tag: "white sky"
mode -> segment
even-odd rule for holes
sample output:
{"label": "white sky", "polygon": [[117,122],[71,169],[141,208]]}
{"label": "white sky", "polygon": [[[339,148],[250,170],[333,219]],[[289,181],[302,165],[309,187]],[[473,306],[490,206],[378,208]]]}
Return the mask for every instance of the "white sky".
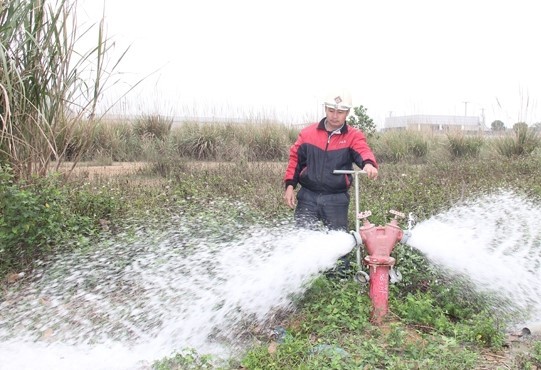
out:
{"label": "white sky", "polygon": [[351,0],[317,1],[287,0],[260,1],[254,0],[162,0],[144,1],[122,0],[79,0],[79,23],[98,19],[104,11],[108,37],[115,42],[115,52],[119,53],[132,45],[120,67],[123,83],[115,85],[104,99],[105,104],[112,101],[116,91],[123,91],[136,81],[157,70],[123,100],[121,111],[180,115],[225,116],[249,115],[300,121],[314,120],[322,116],[321,97],[334,86],[346,87],[352,92],[354,106],[362,105],[380,127],[388,115],[434,114],[485,115],[487,125],[499,118],[509,127],[520,120],[532,124],[541,121],[541,49],[539,45],[539,12],[536,0],[458,0],[450,1],[428,0]]}

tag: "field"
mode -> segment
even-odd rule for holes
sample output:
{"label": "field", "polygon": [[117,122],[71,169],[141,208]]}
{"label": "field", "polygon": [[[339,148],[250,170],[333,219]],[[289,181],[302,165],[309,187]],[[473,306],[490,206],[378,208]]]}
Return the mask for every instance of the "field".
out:
{"label": "field", "polygon": [[[283,174],[289,148],[298,134],[298,128],[287,127],[270,119],[247,124],[182,122],[178,127],[160,115],[142,115],[137,120],[108,124],[100,120],[97,105],[109,83],[117,79],[116,70],[125,54],[110,62],[108,55],[115,43],[106,38],[103,22],[98,25],[95,45],[85,52],[74,47],[81,38],[71,2],[24,1],[8,1],[0,10],[1,59],[5,61],[0,79],[0,216],[0,309],[7,303],[5,297],[38,279],[37,269],[62,257],[88,252],[99,242],[118,235],[133,237],[141,227],[157,231],[180,212],[196,225],[193,230],[223,237],[224,228],[281,223],[292,218],[292,211],[283,204]],[[512,318],[495,315],[494,297],[472,293],[467,282],[443,275],[420,254],[398,245],[394,253],[400,261],[403,281],[393,286],[389,322],[380,328],[369,324],[369,301],[350,276],[344,282],[322,277],[315,281],[290,312],[285,312],[267,325],[282,326],[285,336],[270,337],[257,329],[246,333],[253,341],[249,351],[225,364],[195,349],[184,349],[153,364],[154,369],[443,369],[537,369],[541,367],[541,342],[534,335],[509,336],[503,323]],[[461,202],[504,188],[539,204],[541,197],[541,141],[538,123],[517,122],[504,131],[501,125],[490,136],[482,132],[374,132],[367,130],[368,139],[381,165],[379,180],[372,182],[362,179],[361,209],[371,209],[373,224],[386,224],[390,208],[413,214],[422,222]],[[8,321],[0,330],[1,335],[13,324]],[[353,229],[355,216],[351,208],[350,225]],[[55,276],[62,276],[62,269],[51,272]],[[373,123],[367,116],[360,122]]]}
{"label": "field", "polygon": [[[52,175],[22,187],[4,181],[4,214],[18,224],[2,234],[5,245],[14,245],[3,253],[16,253],[20,257],[3,259],[2,271],[5,276],[26,272],[24,277],[3,287],[9,290],[31,278],[33,261],[87,246],[95,238],[106,232],[119,233],[144,219],[145,224],[159,228],[165,218],[182,208],[183,212],[212,225],[218,217],[224,228],[231,222],[268,223],[291,219],[292,213],[283,203],[282,178],[286,163],[288,148],[296,136],[280,126],[266,125],[247,134],[245,129],[218,125],[213,127],[190,124],[162,137],[138,131],[122,145],[110,145],[119,142],[115,134],[129,132],[129,127],[113,130],[105,127],[98,133],[90,151],[84,153],[72,172],[69,161],[60,166],[59,176]],[[490,312],[490,299],[461,291],[459,282],[444,278],[417,253],[405,253],[405,247],[394,251],[402,266],[403,282],[393,288],[389,321],[379,328],[369,325],[368,296],[358,294],[358,285],[355,281],[339,282],[323,278],[316,282],[293,312],[286,313],[267,326],[283,326],[291,337],[284,343],[279,343],[261,330],[247,334],[254,338],[254,348],[241,360],[236,360],[220,368],[272,369],[295,368],[303,369],[336,368],[443,368],[534,368],[541,358],[541,346],[532,335],[526,339],[506,331]],[[505,187],[534,200],[541,198],[541,160],[537,151],[527,156],[505,156],[494,148],[495,139],[457,137],[464,141],[463,146],[445,144],[455,137],[412,134],[396,136],[386,132],[370,139],[381,164],[379,180],[372,182],[362,178],[361,209],[372,209],[372,222],[383,225],[388,219],[388,209],[414,213],[419,220],[424,220],[468,198]],[[196,352],[162,360],[155,365],[158,369],[218,367],[212,359]],[[330,343],[357,355],[345,359],[336,354],[320,354],[309,359],[302,354],[323,343]],[[242,215],[224,205],[228,202],[244,204]],[[218,198],[227,200],[215,209],[205,206]],[[30,233],[37,228],[56,237],[43,239],[43,233]],[[27,245],[26,255],[19,255],[20,245]],[[353,207],[350,207],[350,224],[354,227]],[[26,210],[19,209],[25,204],[39,206]],[[4,178],[9,179],[9,172],[4,172]],[[16,207],[12,199],[19,199]]]}

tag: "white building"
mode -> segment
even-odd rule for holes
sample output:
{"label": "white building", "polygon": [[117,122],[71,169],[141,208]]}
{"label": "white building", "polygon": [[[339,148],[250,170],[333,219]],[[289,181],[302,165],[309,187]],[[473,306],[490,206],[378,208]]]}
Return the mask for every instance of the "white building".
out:
{"label": "white building", "polygon": [[384,131],[393,130],[431,131],[436,132],[443,132],[457,130],[470,132],[484,130],[484,125],[480,118],[476,116],[460,116],[438,115],[410,115],[408,116],[393,116],[385,118],[384,127]]}

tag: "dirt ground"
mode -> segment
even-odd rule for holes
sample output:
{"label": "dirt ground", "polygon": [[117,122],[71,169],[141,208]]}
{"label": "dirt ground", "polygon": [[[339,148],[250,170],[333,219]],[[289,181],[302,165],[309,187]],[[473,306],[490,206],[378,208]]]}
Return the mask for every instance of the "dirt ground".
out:
{"label": "dirt ground", "polygon": [[[79,177],[85,177],[91,179],[98,177],[109,177],[123,175],[135,174],[145,168],[148,164],[144,162],[114,162],[109,165],[104,165],[92,163],[78,163],[73,169],[72,175]],[[66,173],[70,171],[74,164],[67,162],[62,164],[59,170],[62,173]]]}

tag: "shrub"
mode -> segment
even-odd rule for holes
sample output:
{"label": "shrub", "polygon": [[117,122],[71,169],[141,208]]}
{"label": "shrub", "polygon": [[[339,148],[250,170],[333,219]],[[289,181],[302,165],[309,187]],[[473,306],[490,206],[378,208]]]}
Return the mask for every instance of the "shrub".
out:
{"label": "shrub", "polygon": [[96,160],[96,157],[108,157],[113,161],[133,161],[142,160],[144,154],[141,149],[141,145],[142,139],[134,132],[132,123],[126,122],[110,122],[102,121],[96,128],[93,133],[90,147],[83,157],[82,160]]}
{"label": "shrub", "polygon": [[84,242],[112,220],[120,218],[125,210],[121,190],[106,186],[96,187],[89,184],[63,184],[60,176],[52,175],[41,178],[33,178],[33,182],[21,180],[16,182],[10,168],[0,167],[0,275],[10,271],[21,271],[32,267],[34,261],[52,256],[60,251],[75,247]]}
{"label": "shrub", "polygon": [[371,138],[375,134],[376,130],[376,126],[372,118],[367,115],[367,109],[361,105],[353,108],[353,114],[348,117],[347,122],[350,125],[359,129],[363,131],[367,138]]}
{"label": "shrub", "polygon": [[145,157],[151,164],[150,166],[151,172],[165,178],[181,178],[188,168],[187,165],[187,159],[174,150],[174,139],[170,139],[169,141],[161,143],[159,145],[151,141],[145,141],[143,147],[143,152],[145,153]]}
{"label": "shrub", "polygon": [[455,132],[447,134],[448,144],[448,150],[453,158],[471,158],[478,157],[481,149],[484,143],[484,139],[479,136],[467,136],[460,132]]}
{"label": "shrub", "polygon": [[206,124],[192,123],[188,122],[183,124],[173,132],[171,145],[176,148],[177,155],[184,158],[200,160],[232,161],[236,162],[249,161],[270,161],[287,160],[289,146],[291,145],[291,131],[281,124],[264,123],[259,125]]}
{"label": "shrub", "polygon": [[288,160],[288,150],[289,146],[287,133],[282,125],[263,125],[252,131],[251,139],[248,144],[248,148],[247,153],[249,157],[248,160],[263,161]]}
{"label": "shrub", "polygon": [[144,115],[136,120],[134,124],[133,130],[136,135],[141,138],[147,138],[161,140],[165,140],[168,136],[171,130],[172,124],[172,119],[168,118],[158,115]]}
{"label": "shrub", "polygon": [[487,347],[501,348],[501,347],[505,342],[505,336],[503,330],[490,312],[482,312],[475,315],[470,319],[457,323],[454,331],[458,338],[459,339],[466,342],[475,343]]}
{"label": "shrub", "polygon": [[173,136],[173,144],[177,151],[180,157],[189,158],[199,160],[216,160],[219,146],[220,146],[223,139],[223,129],[218,125],[202,125],[195,123],[184,123],[175,133]]}
{"label": "shrub", "polygon": [[66,195],[62,192],[56,177],[38,179],[32,184],[23,182],[15,183],[10,169],[0,168],[0,227],[0,272],[6,272],[14,270],[22,270],[31,265],[34,260],[48,256],[65,241],[70,233],[85,234],[90,230],[90,219],[84,216],[76,217],[70,212]]}
{"label": "shrub", "polygon": [[402,161],[406,161],[417,162],[423,159],[427,156],[429,147],[427,139],[420,132],[404,131],[392,131],[384,134],[377,138],[373,146],[373,149],[379,162],[383,163],[387,162],[396,163]]}
{"label": "shrub", "polygon": [[497,153],[508,158],[528,156],[537,148],[540,147],[541,139],[538,133],[532,129],[519,124],[514,131],[514,136],[506,136],[496,139],[494,143]]}
{"label": "shrub", "polygon": [[321,335],[338,336],[345,331],[356,331],[365,328],[369,323],[369,316],[370,304],[367,296],[359,294],[356,281],[349,281],[343,284],[323,278],[319,278],[310,288],[303,299],[303,310],[302,314],[308,326],[302,328],[309,333],[314,330]]}

